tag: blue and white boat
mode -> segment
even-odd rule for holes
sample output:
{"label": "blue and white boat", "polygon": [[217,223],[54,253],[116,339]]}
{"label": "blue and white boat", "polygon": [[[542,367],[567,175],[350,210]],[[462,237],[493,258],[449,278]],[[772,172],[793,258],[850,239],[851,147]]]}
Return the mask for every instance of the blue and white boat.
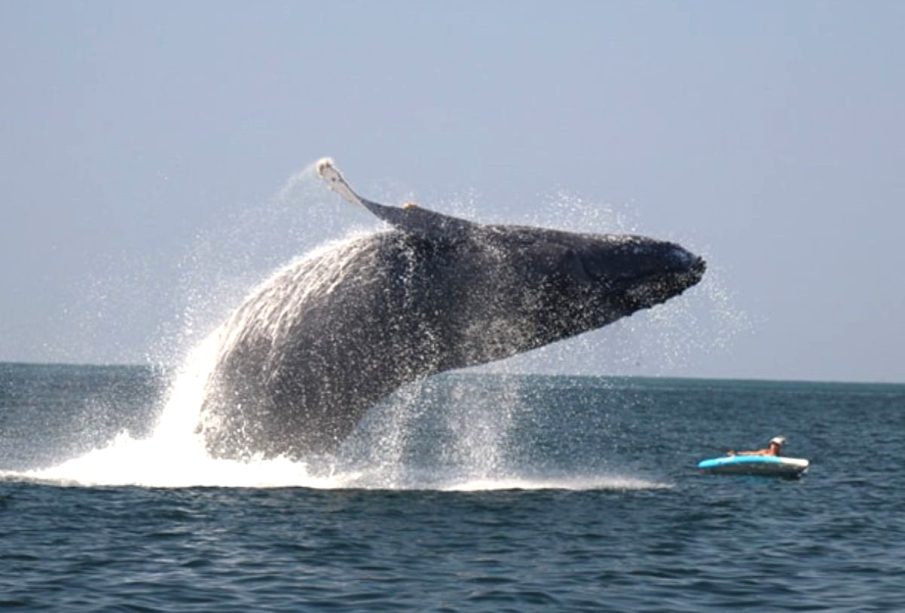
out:
{"label": "blue and white boat", "polygon": [[801,477],[809,468],[809,460],[805,459],[779,456],[753,455],[729,455],[716,458],[702,460],[697,467],[703,472],[712,474],[773,476],[789,478]]}

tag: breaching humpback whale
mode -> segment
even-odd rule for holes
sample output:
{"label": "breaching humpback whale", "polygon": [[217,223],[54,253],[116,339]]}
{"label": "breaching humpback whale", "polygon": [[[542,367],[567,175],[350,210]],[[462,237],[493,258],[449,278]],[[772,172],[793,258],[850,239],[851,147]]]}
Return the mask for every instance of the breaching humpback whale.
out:
{"label": "breaching humpback whale", "polygon": [[219,457],[286,456],[296,458],[335,451],[371,406],[406,383],[437,373],[498,360],[600,327],[676,296],[703,278],[705,261],[675,244],[639,236],[582,234],[535,227],[480,224],[414,206],[390,207],[358,197],[329,160],[322,160],[316,169],[331,189],[389,224],[390,228],[322,249],[286,267],[252,293],[220,330],[220,354],[207,382],[199,427],[210,453]]}

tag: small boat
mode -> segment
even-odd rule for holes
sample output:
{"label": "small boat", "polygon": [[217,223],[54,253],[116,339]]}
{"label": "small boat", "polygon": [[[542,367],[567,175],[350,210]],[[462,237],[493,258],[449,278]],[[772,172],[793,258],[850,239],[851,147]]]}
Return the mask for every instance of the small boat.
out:
{"label": "small boat", "polygon": [[773,476],[788,478],[797,478],[804,474],[809,468],[809,460],[805,459],[779,456],[753,455],[729,455],[721,457],[703,460],[698,463],[698,467],[702,472],[712,474]]}

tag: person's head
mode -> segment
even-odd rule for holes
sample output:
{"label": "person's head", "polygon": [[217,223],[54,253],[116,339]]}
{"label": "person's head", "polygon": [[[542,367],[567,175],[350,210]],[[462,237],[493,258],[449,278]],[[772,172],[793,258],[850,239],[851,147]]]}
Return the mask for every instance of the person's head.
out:
{"label": "person's head", "polygon": [[785,437],[781,436],[777,436],[769,441],[769,445],[771,449],[779,450],[786,441]]}

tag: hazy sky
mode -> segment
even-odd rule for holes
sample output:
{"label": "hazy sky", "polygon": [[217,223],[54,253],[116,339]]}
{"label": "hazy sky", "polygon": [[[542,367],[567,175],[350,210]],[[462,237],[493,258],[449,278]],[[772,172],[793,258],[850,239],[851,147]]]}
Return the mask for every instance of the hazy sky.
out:
{"label": "hazy sky", "polygon": [[288,179],[322,155],[332,155],[361,192],[392,202],[413,197],[424,205],[492,221],[546,222],[598,231],[628,229],[677,241],[706,256],[711,266],[707,287],[696,288],[682,304],[593,334],[576,351],[584,372],[821,379],[905,381],[905,255],[905,2],[32,2],[0,2],[0,361],[139,362],[180,351],[233,306],[244,290],[288,257],[371,221],[321,191],[306,174],[278,198]]}

